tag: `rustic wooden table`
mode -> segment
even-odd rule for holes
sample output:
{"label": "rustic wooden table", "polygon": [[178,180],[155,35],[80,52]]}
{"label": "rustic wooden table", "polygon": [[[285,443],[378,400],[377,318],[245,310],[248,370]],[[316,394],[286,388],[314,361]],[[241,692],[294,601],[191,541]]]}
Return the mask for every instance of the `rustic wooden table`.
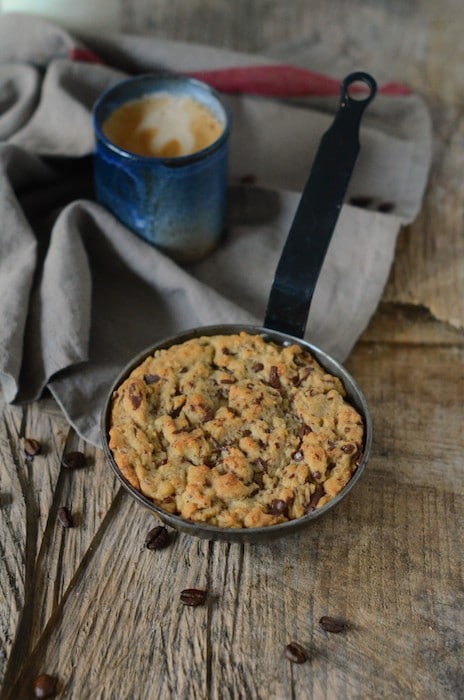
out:
{"label": "rustic wooden table", "polygon": [[[412,698],[464,698],[463,478],[464,312],[464,109],[464,5],[458,0],[403,3],[308,0],[190,0],[189,4],[178,0],[124,0],[124,31],[198,42],[286,58],[320,44],[319,65],[306,66],[336,75],[363,66],[381,81],[396,80],[407,83],[427,99],[434,124],[434,163],[422,211],[416,222],[400,234],[395,262],[381,305],[347,363],[365,391],[374,415],[375,437],[371,462],[358,486],[340,507],[299,536],[262,546],[212,543],[178,535],[170,547],[156,553],[144,547],[145,534],[154,525],[152,516],[125,495],[109,474],[101,452],[81,443],[50,399],[26,407],[5,406],[0,423],[2,565],[0,569],[2,604],[0,609],[2,698],[32,698],[32,680],[41,672],[57,677],[59,698],[169,699]],[[179,591],[190,586],[209,590],[207,605],[193,609],[179,604]],[[62,453],[78,449],[86,453],[89,467],[70,473],[59,469]],[[287,642],[297,641],[308,650],[309,662],[293,665],[283,655]],[[323,614],[343,617],[349,627],[341,634],[326,633],[318,623]],[[21,444],[26,435],[46,445],[46,452],[27,462]],[[76,527],[67,530],[56,526],[57,509],[72,503]]]}

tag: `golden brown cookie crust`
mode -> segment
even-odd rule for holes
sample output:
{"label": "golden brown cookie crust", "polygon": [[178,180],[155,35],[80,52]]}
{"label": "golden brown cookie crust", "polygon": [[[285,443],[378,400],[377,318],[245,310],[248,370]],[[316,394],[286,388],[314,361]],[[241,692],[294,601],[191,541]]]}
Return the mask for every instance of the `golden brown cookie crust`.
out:
{"label": "golden brown cookie crust", "polygon": [[361,416],[345,399],[345,389],[338,378],[326,372],[311,354],[298,345],[280,346],[261,337],[243,332],[232,335],[203,336],[156,352],[141,363],[114,393],[111,408],[109,445],[119,469],[129,482],[163,509],[192,521],[230,528],[266,526],[297,518],[325,504],[343,489],[356,469],[363,445],[363,424]]}

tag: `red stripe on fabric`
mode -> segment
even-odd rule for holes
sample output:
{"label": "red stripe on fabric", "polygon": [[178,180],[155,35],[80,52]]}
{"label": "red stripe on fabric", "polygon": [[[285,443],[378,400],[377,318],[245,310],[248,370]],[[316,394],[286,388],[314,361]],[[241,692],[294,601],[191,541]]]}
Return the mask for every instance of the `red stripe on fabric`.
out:
{"label": "red stripe on fabric", "polygon": [[[188,74],[205,82],[222,92],[235,93],[250,93],[261,95],[278,97],[329,96],[337,96],[340,92],[340,81],[331,77],[305,69],[283,64],[277,65],[268,65],[227,68],[207,71],[197,71]],[[378,89],[381,94],[393,96],[403,96],[412,94],[410,88],[399,83],[391,82],[383,85]]]}
{"label": "red stripe on fabric", "polygon": [[70,60],[81,62],[86,62],[103,64],[103,60],[95,53],[89,49],[77,47],[75,47],[69,51],[69,56]]}
{"label": "red stripe on fabric", "polygon": [[[254,66],[237,67],[189,72],[188,75],[203,81],[223,93],[245,93],[271,97],[297,97],[314,96],[323,97],[338,96],[340,92],[340,81],[334,78],[302,68],[284,64],[271,64]],[[85,48],[76,47],[70,50],[69,56],[71,60],[86,62],[102,63],[100,57],[92,51]],[[389,82],[379,87],[379,92],[384,95],[395,96],[405,96],[413,93],[407,86],[394,82]]]}

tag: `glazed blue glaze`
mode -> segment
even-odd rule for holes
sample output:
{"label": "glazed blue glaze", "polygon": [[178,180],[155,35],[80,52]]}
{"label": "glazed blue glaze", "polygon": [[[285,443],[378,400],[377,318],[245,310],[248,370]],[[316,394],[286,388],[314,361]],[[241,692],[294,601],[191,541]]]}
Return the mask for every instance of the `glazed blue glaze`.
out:
{"label": "glazed blue glaze", "polygon": [[[227,203],[228,148],[230,129],[230,114],[215,91],[202,82],[182,76],[164,75],[144,75],[120,82],[104,93],[96,103],[93,115],[96,144],[94,159],[94,181],[97,201],[108,209],[124,224],[147,242],[157,247],[181,264],[187,264],[200,259],[216,248],[223,235]],[[224,127],[223,133],[211,146],[188,156],[161,158],[137,155],[120,148],[107,139],[100,128],[111,112],[126,102],[157,92],[167,92],[191,97],[207,107]]]}

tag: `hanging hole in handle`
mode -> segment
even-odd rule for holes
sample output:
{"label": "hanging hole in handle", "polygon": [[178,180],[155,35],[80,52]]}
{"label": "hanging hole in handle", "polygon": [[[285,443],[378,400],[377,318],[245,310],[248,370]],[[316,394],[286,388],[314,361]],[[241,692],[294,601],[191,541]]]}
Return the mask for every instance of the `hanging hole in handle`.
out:
{"label": "hanging hole in handle", "polygon": [[377,90],[377,85],[374,79],[369,74],[362,72],[356,72],[347,76],[342,83],[342,95],[345,100],[359,102],[367,104],[374,98]]}

